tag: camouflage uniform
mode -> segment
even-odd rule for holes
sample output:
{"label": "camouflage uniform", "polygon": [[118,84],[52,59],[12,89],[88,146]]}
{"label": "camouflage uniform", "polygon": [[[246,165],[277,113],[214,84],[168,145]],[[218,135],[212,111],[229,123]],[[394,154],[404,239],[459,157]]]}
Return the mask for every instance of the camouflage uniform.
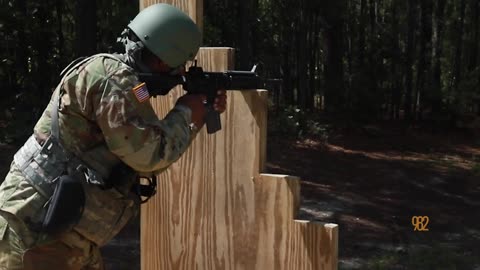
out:
{"label": "camouflage uniform", "polygon": [[[194,135],[189,127],[191,120],[191,110],[187,107],[178,105],[162,120],[158,119],[147,99],[140,98],[133,91],[140,83],[132,68],[117,59],[100,55],[93,58],[65,77],[56,89],[48,106],[34,128],[34,137],[40,144],[50,136],[52,110],[55,97],[60,94],[59,121],[61,142],[66,149],[75,154],[85,163],[104,177],[108,177],[114,166],[122,162],[138,172],[161,172],[180,157],[189,145]],[[130,192],[131,182],[105,190],[91,184],[83,183],[86,195],[86,204],[81,220],[71,231],[55,236],[46,235],[31,229],[31,224],[44,218],[48,198],[37,191],[14,161],[0,189],[0,269],[34,269],[39,270],[104,269],[98,248],[115,236],[118,232],[138,210],[138,197]]]}

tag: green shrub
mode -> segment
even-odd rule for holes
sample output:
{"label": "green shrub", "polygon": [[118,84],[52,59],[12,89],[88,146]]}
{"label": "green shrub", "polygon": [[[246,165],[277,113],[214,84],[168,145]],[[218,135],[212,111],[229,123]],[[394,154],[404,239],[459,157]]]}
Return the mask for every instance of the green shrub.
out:
{"label": "green shrub", "polygon": [[291,106],[278,110],[279,111],[269,113],[268,130],[271,134],[278,136],[282,136],[299,138],[310,137],[315,137],[325,141],[328,137],[329,133],[331,129],[330,125],[321,121],[320,114],[305,111],[293,106]]}
{"label": "green shrub", "polygon": [[479,176],[480,178],[480,162],[476,162],[473,166],[472,168],[472,172],[474,176]]}

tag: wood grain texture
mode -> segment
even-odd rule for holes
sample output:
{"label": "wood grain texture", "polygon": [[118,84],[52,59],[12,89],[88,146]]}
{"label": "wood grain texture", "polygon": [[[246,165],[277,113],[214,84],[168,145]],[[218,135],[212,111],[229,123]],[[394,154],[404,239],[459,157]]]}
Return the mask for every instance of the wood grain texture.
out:
{"label": "wood grain texture", "polygon": [[[255,203],[256,219],[252,229],[255,233],[245,237],[250,244],[250,249],[255,250],[256,254],[255,260],[247,261],[248,269],[263,270],[326,270],[337,269],[338,247],[338,226],[334,224],[328,224],[308,221],[294,220],[300,203],[300,183],[298,177],[262,174],[255,178]],[[243,258],[244,254],[235,254]]]}
{"label": "wood grain texture", "polygon": [[[264,167],[265,148],[256,143],[260,137],[265,137],[267,92],[263,91],[229,91],[227,111],[221,115],[223,129],[213,135],[207,135],[205,128],[201,130],[187,152],[165,172],[159,175],[158,194],[142,210],[142,269],[232,269],[233,263],[228,259],[234,251],[233,242],[226,240],[232,233],[234,223],[239,215],[250,221],[254,220],[253,195],[253,186],[243,184],[245,179],[251,182],[252,177]],[[233,66],[233,50],[229,48],[201,49],[198,59],[201,66],[210,71],[224,70]],[[171,108],[177,97],[181,95],[181,90],[170,93],[167,99],[159,98],[151,103],[161,118]]]}
{"label": "wood grain texture", "polygon": [[166,3],[177,7],[183,11],[190,16],[201,30],[203,33],[203,0],[139,0],[140,10],[149,6],[153,4],[162,3]]}
{"label": "wood grain texture", "polygon": [[[258,175],[264,168],[266,160],[267,93],[263,90],[240,92],[229,92],[227,112],[221,115],[223,129],[213,135],[207,135],[205,128],[199,133],[189,149],[180,160],[159,176],[158,194],[141,209],[141,262],[143,270],[275,270],[328,270],[337,268],[338,238],[338,225],[294,220],[299,206],[300,190],[299,179],[291,176],[269,175]],[[234,68],[234,53],[232,48],[201,48],[197,56],[198,64],[208,71],[223,71]],[[203,0],[165,0],[155,1],[140,1],[140,9],[154,3],[163,2],[175,5],[191,16],[202,29],[203,25]],[[164,117],[183,93],[178,87],[166,96],[152,99],[152,105],[160,118]]]}
{"label": "wood grain texture", "polygon": [[[229,91],[227,111],[220,116],[224,128],[213,135],[207,135],[205,128],[201,130],[187,152],[165,172],[159,175],[158,192],[141,210],[141,262],[143,270],[271,270],[336,269],[337,253],[337,225],[328,225],[294,220],[299,204],[300,192],[299,179],[291,176],[260,175],[265,165],[266,153],[267,92],[263,90],[250,91]],[[198,57],[199,65],[210,71],[222,71],[233,67],[233,50],[229,48],[201,48]],[[151,102],[160,117],[164,116],[173,106],[177,98],[183,93],[178,89]]]}

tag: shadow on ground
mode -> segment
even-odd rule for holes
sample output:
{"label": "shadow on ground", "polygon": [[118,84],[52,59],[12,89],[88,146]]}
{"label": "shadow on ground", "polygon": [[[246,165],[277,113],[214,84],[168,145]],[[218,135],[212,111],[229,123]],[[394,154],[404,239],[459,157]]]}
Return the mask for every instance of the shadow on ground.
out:
{"label": "shadow on ground", "polygon": [[[302,180],[302,195],[301,218],[338,223],[340,230],[340,269],[473,269],[480,264],[480,211],[480,176],[476,170],[480,161],[480,147],[474,140],[459,134],[444,136],[428,134],[411,134],[407,135],[385,134],[378,136],[363,134],[343,134],[324,142],[312,140],[293,141],[278,139],[269,140],[268,172],[300,176]],[[412,216],[429,216],[428,232],[413,231]]]}
{"label": "shadow on ground", "polygon": [[[328,141],[283,139],[270,136],[268,147],[268,172],[300,176],[302,180],[302,192],[303,200],[299,218],[338,223],[340,230],[339,256],[341,269],[480,269],[480,145],[472,139],[459,134],[442,135],[423,133],[403,134],[378,130],[357,133],[344,133],[330,136]],[[135,218],[108,246],[102,248],[107,270],[140,270],[139,219]],[[2,150],[0,171],[5,175],[16,147],[1,145]],[[428,232],[413,231],[412,216],[429,216]]]}

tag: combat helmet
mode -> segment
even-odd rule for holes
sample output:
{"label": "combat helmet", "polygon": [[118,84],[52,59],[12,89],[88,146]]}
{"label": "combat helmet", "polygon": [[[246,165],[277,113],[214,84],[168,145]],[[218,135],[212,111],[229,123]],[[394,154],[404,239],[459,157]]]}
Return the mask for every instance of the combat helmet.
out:
{"label": "combat helmet", "polygon": [[173,68],[183,65],[186,61],[191,60],[195,57],[201,44],[201,33],[199,29],[191,18],[180,10],[173,6],[161,3],[152,5],[142,10],[130,23],[128,27],[140,40],[146,48],[168,65]]}

